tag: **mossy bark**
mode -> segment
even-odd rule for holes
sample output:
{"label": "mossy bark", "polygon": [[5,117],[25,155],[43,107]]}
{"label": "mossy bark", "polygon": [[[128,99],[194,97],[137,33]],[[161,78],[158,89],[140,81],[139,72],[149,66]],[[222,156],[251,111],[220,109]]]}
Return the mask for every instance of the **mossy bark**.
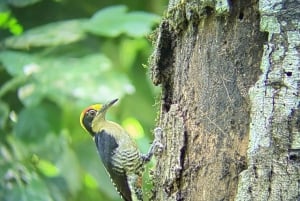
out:
{"label": "mossy bark", "polygon": [[[260,197],[263,192],[276,201],[270,194],[276,194],[271,190],[277,188],[281,180],[290,181],[289,172],[281,172],[290,164],[293,185],[300,181],[298,161],[291,163],[286,157],[290,150],[297,148],[299,140],[298,134],[299,124],[298,99],[299,85],[299,70],[296,64],[299,60],[299,52],[297,57],[296,52],[299,50],[299,33],[286,31],[275,27],[264,17],[268,17],[262,8],[262,1],[226,1],[208,0],[198,1],[194,0],[186,1],[170,0],[166,15],[159,28],[156,46],[151,61],[151,73],[154,84],[161,85],[162,90],[160,118],[158,124],[165,130],[161,140],[165,147],[161,155],[157,156],[157,164],[154,174],[154,190],[153,199],[158,201],[177,200],[205,201],[210,200],[268,200]],[[288,28],[292,28],[292,20],[299,23],[299,19],[290,19],[285,19]],[[268,26],[279,31],[276,41],[270,30]],[[291,40],[298,41],[293,47],[288,44]],[[288,101],[287,96],[293,96],[292,102]],[[293,198],[297,193],[293,192],[288,198]],[[281,30],[285,37],[280,39]],[[296,8],[290,11],[298,12]],[[286,185],[284,191],[289,190]],[[263,26],[268,28],[259,29]],[[283,61],[288,62],[283,65]]]}

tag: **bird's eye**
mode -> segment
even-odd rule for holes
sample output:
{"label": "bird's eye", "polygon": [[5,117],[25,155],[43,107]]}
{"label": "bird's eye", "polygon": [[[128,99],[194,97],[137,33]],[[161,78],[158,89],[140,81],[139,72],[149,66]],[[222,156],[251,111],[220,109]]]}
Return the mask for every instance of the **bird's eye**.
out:
{"label": "bird's eye", "polygon": [[93,110],[89,110],[88,113],[89,116],[94,117],[96,116],[97,111],[92,109]]}

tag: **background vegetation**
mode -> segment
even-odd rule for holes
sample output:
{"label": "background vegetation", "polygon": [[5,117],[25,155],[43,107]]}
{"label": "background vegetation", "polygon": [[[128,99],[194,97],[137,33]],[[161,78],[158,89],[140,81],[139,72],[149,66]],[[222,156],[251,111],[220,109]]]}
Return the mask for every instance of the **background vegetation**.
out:
{"label": "background vegetation", "polygon": [[[82,109],[91,104],[101,102],[106,102],[114,98],[120,98],[119,104],[114,107],[108,114],[108,118],[119,122],[133,135],[142,151],[146,152],[152,140],[151,132],[154,127],[154,122],[156,115],[155,100],[160,90],[154,88],[147,74],[147,59],[151,53],[151,44],[146,37],[155,27],[158,23],[166,2],[161,0],[147,1],[120,1],[114,0],[103,2],[96,0],[83,1],[79,0],[6,0],[0,4],[0,86],[0,200],[7,201],[27,201],[103,200],[107,201],[120,199],[104,170],[98,156],[92,139],[79,126],[79,116]],[[148,194],[152,184],[148,184]]]}

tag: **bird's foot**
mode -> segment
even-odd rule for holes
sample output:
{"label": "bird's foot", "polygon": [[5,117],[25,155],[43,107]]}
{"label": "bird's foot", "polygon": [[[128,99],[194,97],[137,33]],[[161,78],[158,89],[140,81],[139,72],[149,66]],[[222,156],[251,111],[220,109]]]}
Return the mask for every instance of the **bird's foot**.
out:
{"label": "bird's foot", "polygon": [[161,154],[163,150],[164,147],[162,143],[162,138],[163,132],[162,128],[158,127],[154,129],[154,135],[155,137],[147,154],[142,155],[143,160],[146,162],[150,161],[153,155],[155,155],[156,156]]}

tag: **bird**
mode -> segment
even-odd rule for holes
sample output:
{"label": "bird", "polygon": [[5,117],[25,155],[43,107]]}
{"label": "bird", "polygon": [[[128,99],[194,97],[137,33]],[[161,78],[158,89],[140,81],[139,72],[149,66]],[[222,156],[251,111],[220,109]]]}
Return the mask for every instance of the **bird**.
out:
{"label": "bird", "polygon": [[152,146],[147,154],[141,154],[135,142],[125,130],[118,124],[112,121],[106,120],[105,116],[109,108],[115,104],[119,99],[115,99],[105,104],[95,104],[90,106],[83,110],[80,116],[80,123],[84,130],[86,130],[92,137],[96,145],[97,150],[101,160],[112,181],[112,182],[121,196],[126,201],[143,201],[142,184],[142,176],[144,169],[144,164],[150,160],[154,152],[154,147]]}

